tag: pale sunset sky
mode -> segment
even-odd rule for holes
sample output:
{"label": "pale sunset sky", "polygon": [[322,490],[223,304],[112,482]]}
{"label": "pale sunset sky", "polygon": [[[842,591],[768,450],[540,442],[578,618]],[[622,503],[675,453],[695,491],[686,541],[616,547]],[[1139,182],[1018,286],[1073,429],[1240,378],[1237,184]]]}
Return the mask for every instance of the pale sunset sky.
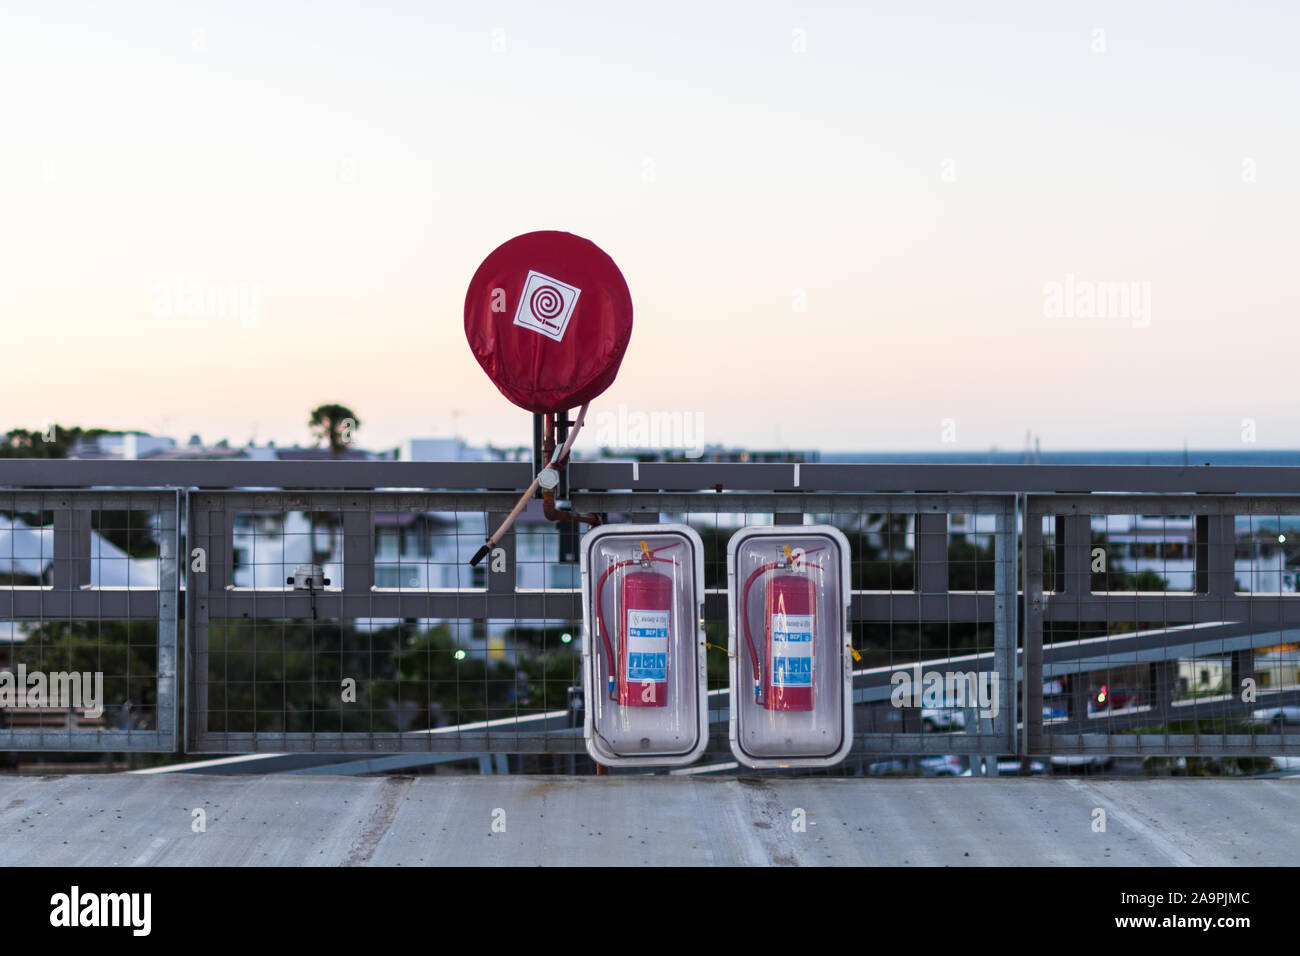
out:
{"label": "pale sunset sky", "polygon": [[[1243,418],[1254,420],[1260,448],[1300,445],[1300,121],[1300,5],[1281,2],[960,3],[920,2],[810,3],[7,3],[0,11],[0,312],[5,352],[0,430],[55,422],[247,441],[308,442],[307,409],[337,400],[360,414],[359,444],[382,449],[409,437],[460,434],[475,443],[526,444],[530,417],[501,398],[470,354],[462,331],[464,290],[479,261],[510,236],[556,228],[592,239],[621,265],[635,304],[635,327],[619,379],[592,409],[699,413],[706,442],[835,450],[1017,448],[1031,428],[1048,448],[1240,447]],[[1135,315],[1051,315],[1048,286],[1132,282]],[[242,314],[206,314],[172,292],[190,285],[247,289]],[[943,420],[955,423],[956,442],[941,443]]]}

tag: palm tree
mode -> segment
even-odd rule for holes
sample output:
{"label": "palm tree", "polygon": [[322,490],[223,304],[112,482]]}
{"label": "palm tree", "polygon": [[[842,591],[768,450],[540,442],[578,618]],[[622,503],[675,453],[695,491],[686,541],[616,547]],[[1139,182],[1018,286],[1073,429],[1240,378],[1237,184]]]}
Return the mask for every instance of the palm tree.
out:
{"label": "palm tree", "polygon": [[[318,444],[322,441],[328,442],[331,459],[336,459],[348,448],[360,423],[355,413],[345,405],[327,402],[311,410],[308,424]],[[313,512],[310,517],[312,526],[313,562],[317,559],[314,552],[315,538],[315,528],[324,525],[329,532],[328,557],[333,556],[337,541],[337,515],[323,515]]]}
{"label": "palm tree", "polygon": [[311,411],[308,424],[318,443],[325,440],[328,444],[331,458],[337,458],[351,443],[355,432],[361,424],[355,413],[346,406],[338,404],[322,404]]}

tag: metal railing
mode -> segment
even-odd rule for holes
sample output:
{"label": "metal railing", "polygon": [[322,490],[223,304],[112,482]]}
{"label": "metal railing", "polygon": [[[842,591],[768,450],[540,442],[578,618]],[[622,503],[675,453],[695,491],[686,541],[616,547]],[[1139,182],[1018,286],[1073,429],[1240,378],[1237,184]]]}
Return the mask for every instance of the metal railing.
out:
{"label": "metal railing", "polygon": [[67,489],[46,491],[0,490],[0,565],[5,583],[0,591],[0,701],[0,750],[56,750],[81,752],[172,751],[177,746],[177,666],[179,493],[174,489],[128,490]]}
{"label": "metal railing", "polygon": [[[184,749],[192,753],[577,754],[584,750],[570,690],[580,683],[581,602],[576,565],[561,561],[562,529],[529,511],[479,570],[467,561],[532,477],[529,463],[492,463],[2,460],[0,510],[10,523],[9,584],[0,584],[0,622],[9,622],[0,671],[33,661],[46,667],[59,640],[69,647],[69,661],[108,660],[106,713],[121,726],[2,706],[0,750],[167,750],[175,747],[177,701],[184,701]],[[1285,538],[1294,516],[1300,543],[1300,468],[1204,467],[644,463],[574,462],[567,471],[573,510],[620,520],[684,522],[705,539],[712,755],[727,754],[725,545],[743,525],[825,523],[843,529],[853,549],[855,760],[890,754],[1232,756],[1300,754],[1300,675],[1296,674],[1298,601]],[[999,690],[992,717],[945,698],[898,698],[899,680],[932,673],[990,673]],[[158,572],[138,587],[107,586],[89,570],[97,559]],[[176,681],[176,629],[182,609],[185,623],[184,694]],[[42,543],[24,578],[17,530]],[[112,527],[111,514],[148,515],[142,529]]]}
{"label": "metal railing", "polygon": [[[1287,531],[1300,525],[1300,499],[1279,496],[1198,494],[1192,496],[1088,495],[1029,496],[1023,537],[1025,577],[1023,712],[1031,717],[1022,738],[1023,753],[1043,754],[1251,756],[1300,753],[1300,688],[1298,684],[1300,599],[1286,545]],[[1148,554],[1146,580],[1114,561]],[[1061,708],[1044,704],[1046,688],[1056,691]],[[1256,668],[1265,654],[1268,667]]]}

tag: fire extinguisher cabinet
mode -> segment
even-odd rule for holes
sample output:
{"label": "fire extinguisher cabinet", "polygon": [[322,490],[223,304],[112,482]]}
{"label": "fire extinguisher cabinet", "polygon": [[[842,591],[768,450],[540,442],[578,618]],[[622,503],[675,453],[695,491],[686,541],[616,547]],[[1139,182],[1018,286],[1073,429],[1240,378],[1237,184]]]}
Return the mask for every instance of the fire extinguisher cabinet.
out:
{"label": "fire extinguisher cabinet", "polygon": [[606,766],[675,766],[694,762],[708,745],[705,642],[702,628],[703,576],[703,546],[698,533],[684,525],[653,524],[600,526],[584,536],[580,552],[583,599],[583,670],[586,750],[595,761]]}
{"label": "fire extinguisher cabinet", "polygon": [[730,622],[730,744],[737,761],[753,768],[835,765],[845,758],[853,744],[852,659],[849,605],[851,594],[849,545],[843,533],[831,526],[768,526],[743,528],[729,540],[728,567]]}

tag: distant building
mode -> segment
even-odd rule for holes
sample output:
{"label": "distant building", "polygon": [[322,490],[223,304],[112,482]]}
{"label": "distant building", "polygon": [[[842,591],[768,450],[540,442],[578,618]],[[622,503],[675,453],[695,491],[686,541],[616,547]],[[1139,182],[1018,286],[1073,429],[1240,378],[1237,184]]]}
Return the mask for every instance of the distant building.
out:
{"label": "distant building", "polygon": [[[1192,591],[1195,585],[1196,522],[1194,516],[1112,514],[1091,516],[1091,529],[1094,540],[1105,542],[1107,568],[1135,573],[1149,571],[1166,580],[1169,591]],[[1300,534],[1284,532],[1277,527],[1277,521],[1239,515],[1236,521],[1234,576],[1236,591],[1256,593],[1300,592]],[[962,535],[981,548],[991,547],[996,519],[993,515],[954,514],[949,516],[949,533]],[[912,547],[912,526],[909,520],[907,544]],[[1051,534],[1053,529],[1045,525],[1044,534]]]}
{"label": "distant building", "polygon": [[68,457],[80,459],[125,459],[130,460],[153,457],[176,448],[176,442],[173,438],[153,435],[144,432],[132,431],[131,432],[102,434],[78,440],[69,451]]}
{"label": "distant building", "polygon": [[820,452],[813,450],[755,450],[739,448],[729,448],[719,445],[705,445],[701,452],[695,454],[679,448],[634,447],[624,448],[601,448],[598,457],[603,460],[617,460],[647,462],[709,462],[738,463],[743,462],[766,463],[814,463],[820,461]]}
{"label": "distant building", "polygon": [[429,462],[452,461],[483,461],[490,460],[488,450],[484,448],[473,448],[460,438],[408,438],[402,442],[398,449],[398,459],[405,461]]}
{"label": "distant building", "polygon": [[[374,590],[411,592],[486,589],[488,561],[471,568],[469,561],[488,533],[482,512],[407,512],[375,510],[374,519]],[[344,584],[343,532],[322,519],[329,516],[317,512],[315,524],[305,511],[234,514],[232,532],[233,586],[237,588],[284,589],[298,564],[319,564],[334,588]],[[571,589],[581,586],[578,566],[559,563],[559,543],[555,525],[543,516],[540,501],[532,501],[516,521],[515,579],[517,588],[539,590]],[[416,625],[424,629],[447,624],[457,644],[471,656],[508,660],[506,633],[514,629],[537,630],[571,622],[564,620],[493,620],[486,622],[452,618],[419,618]],[[402,624],[398,618],[356,618],[358,629],[370,630]]]}
{"label": "distant building", "polygon": [[392,459],[397,451],[375,452],[358,448],[349,448],[332,457],[328,447],[277,446],[273,443],[262,445],[231,446],[225,439],[211,445],[204,444],[199,435],[192,435],[186,444],[178,445],[174,439],[138,431],[103,435],[81,439],[69,450],[69,458],[85,459],[214,460],[329,460],[334,456],[339,460],[379,460]]}
{"label": "distant building", "polygon": [[[0,513],[0,586],[47,586],[51,583],[54,548],[54,529],[52,525],[32,526],[20,517]],[[94,588],[136,588],[155,589],[159,586],[159,558],[134,558],[92,529],[90,535],[90,564],[88,586]],[[0,643],[25,640],[38,622],[0,621]]]}

